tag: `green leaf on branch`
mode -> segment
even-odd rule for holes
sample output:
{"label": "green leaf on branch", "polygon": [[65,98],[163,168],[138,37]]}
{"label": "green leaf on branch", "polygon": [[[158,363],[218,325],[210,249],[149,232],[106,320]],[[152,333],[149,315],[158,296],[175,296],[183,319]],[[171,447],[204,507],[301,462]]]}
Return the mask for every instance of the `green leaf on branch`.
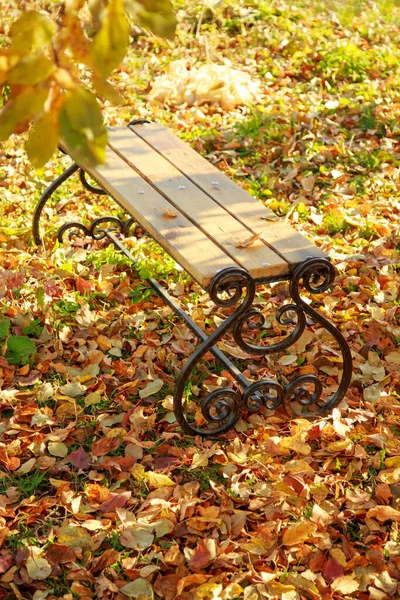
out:
{"label": "green leaf on branch", "polygon": [[27,52],[33,47],[37,49],[49,45],[56,30],[56,24],[45,15],[36,11],[30,10],[22,14],[12,25],[10,31],[10,36],[12,41],[11,48],[21,52]]}
{"label": "green leaf on branch", "polygon": [[6,140],[12,133],[21,133],[27,129],[31,120],[42,112],[44,104],[48,96],[49,90],[45,88],[39,89],[31,88],[9,101],[0,112],[0,141]]}
{"label": "green leaf on branch", "polygon": [[92,48],[92,62],[94,71],[105,79],[109,76],[114,69],[121,63],[127,51],[129,40],[129,23],[125,13],[123,0],[109,0],[106,15],[104,18],[100,29],[94,37]]}
{"label": "green leaf on branch", "polygon": [[169,0],[126,0],[127,12],[132,20],[149,29],[156,35],[167,38],[172,38],[175,34],[177,21],[172,4]]}
{"label": "green leaf on branch", "polygon": [[52,117],[49,113],[45,113],[41,118],[36,121],[29,135],[26,145],[26,149],[29,160],[35,168],[41,168],[51,157],[56,150],[59,139],[59,131],[58,126],[54,121]]}
{"label": "green leaf on branch", "polygon": [[118,105],[119,104],[123,104],[124,99],[117,89],[111,84],[107,81],[93,77],[93,86],[97,94],[107,100],[114,104]]}
{"label": "green leaf on branch", "polygon": [[8,84],[17,84],[27,86],[32,86],[48,79],[54,70],[54,65],[47,57],[42,54],[30,54],[25,56],[14,66],[10,70],[7,78]]}
{"label": "green leaf on branch", "polygon": [[34,357],[37,353],[37,349],[35,343],[27,337],[23,336],[10,336],[7,341],[7,349],[4,357],[8,360],[9,364],[22,366],[31,363]]}
{"label": "green leaf on branch", "polygon": [[66,145],[69,152],[77,161],[85,163],[88,166],[94,166],[105,161],[105,154],[107,139],[107,133],[103,121],[102,113],[94,95],[88,91],[82,88],[76,88],[68,93],[59,114],[59,124],[61,137]]}

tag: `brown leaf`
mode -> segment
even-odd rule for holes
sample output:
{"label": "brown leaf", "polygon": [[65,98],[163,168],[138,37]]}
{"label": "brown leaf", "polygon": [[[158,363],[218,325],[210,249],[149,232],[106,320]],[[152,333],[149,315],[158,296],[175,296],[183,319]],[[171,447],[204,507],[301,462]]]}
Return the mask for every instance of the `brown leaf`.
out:
{"label": "brown leaf", "polygon": [[177,218],[178,214],[178,213],[169,208],[165,208],[164,207],[162,215],[164,219],[172,219]]}
{"label": "brown leaf", "polygon": [[325,580],[329,583],[335,580],[335,579],[344,575],[344,571],[342,566],[333,558],[328,558],[327,562],[326,562],[322,573]]}
{"label": "brown leaf", "polygon": [[370,509],[365,516],[369,519],[374,518],[381,522],[387,521],[387,520],[396,522],[400,522],[400,511],[397,510],[389,506],[381,505]]}
{"label": "brown leaf", "polygon": [[107,548],[102,554],[91,561],[88,566],[89,570],[94,573],[102,571],[105,568],[118,561],[121,554],[115,550],[111,548]]}
{"label": "brown leaf", "polygon": [[53,543],[49,546],[46,552],[46,557],[51,565],[59,565],[68,562],[72,562],[76,560],[76,554],[72,548],[66,545]]}
{"label": "brown leaf", "polygon": [[97,457],[103,456],[107,454],[116,450],[120,446],[121,440],[117,437],[106,437],[99,440],[92,445],[92,454]]}
{"label": "brown leaf", "polygon": [[7,555],[0,556],[0,574],[2,574],[8,571],[14,563],[14,556],[10,554],[5,554]]}
{"label": "brown leaf", "polygon": [[78,449],[69,454],[69,458],[72,464],[76,467],[82,470],[89,468],[91,463],[91,459],[90,454],[85,451],[82,446],[78,448]]}
{"label": "brown leaf", "polygon": [[254,234],[248,238],[242,241],[237,242],[236,244],[236,248],[247,248],[254,244],[261,236],[263,234],[259,233],[258,234]]}
{"label": "brown leaf", "polygon": [[124,506],[131,496],[131,491],[127,491],[119,494],[113,494],[111,493],[109,497],[99,506],[99,510],[104,513],[107,512],[114,512],[116,508],[120,508]]}
{"label": "brown leaf", "polygon": [[197,545],[193,554],[190,560],[190,566],[196,569],[201,569],[205,567],[210,562],[211,558],[211,554],[205,544],[203,540],[200,540]]}

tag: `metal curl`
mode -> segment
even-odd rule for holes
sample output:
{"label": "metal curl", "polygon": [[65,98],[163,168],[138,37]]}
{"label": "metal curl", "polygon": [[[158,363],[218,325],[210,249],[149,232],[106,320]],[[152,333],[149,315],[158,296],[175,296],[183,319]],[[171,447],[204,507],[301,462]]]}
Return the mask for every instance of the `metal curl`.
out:
{"label": "metal curl", "polygon": [[[327,290],[333,283],[335,274],[334,268],[327,259],[319,258],[310,258],[297,266],[292,275],[289,287],[290,294],[296,304],[309,316],[327,330],[337,342],[343,359],[343,367],[342,376],[338,388],[334,394],[324,402],[320,398],[321,394],[319,390],[321,385],[315,376],[309,375],[299,376],[289,383],[286,389],[284,405],[289,415],[316,417],[329,413],[334,407],[338,405],[345,395],[350,383],[352,374],[352,357],[348,344],[338,329],[324,317],[301,298],[299,289],[301,279],[305,288],[311,293],[321,293]],[[306,414],[293,410],[292,404],[288,399],[289,393],[300,383],[312,383],[316,385],[314,395],[318,390],[319,397],[312,395],[309,399],[305,392],[298,393],[297,401],[303,406],[309,406],[314,405],[315,411]]]}
{"label": "metal curl", "polygon": [[[210,425],[203,428],[196,427],[187,421],[184,409],[184,391],[191,374],[198,363],[203,357],[233,325],[238,317],[247,312],[254,299],[255,291],[255,285],[254,281],[248,272],[240,268],[232,267],[222,271],[215,276],[210,285],[210,296],[217,305],[223,307],[232,306],[242,298],[242,301],[225,321],[199,346],[186,362],[178,378],[174,395],[174,412],[178,422],[186,434],[194,435],[212,436],[222,433],[230,429],[239,418],[242,405],[241,396],[236,392],[229,389],[216,390],[207,395],[202,404],[202,413]],[[225,291],[229,296],[226,300],[219,297]]]}
{"label": "metal curl", "polygon": [[[240,394],[228,388],[223,388],[218,390],[213,391],[206,396],[202,402],[201,409],[203,415],[206,420],[210,422],[222,425],[222,431],[225,431],[233,426],[239,418],[240,416],[242,404]],[[213,429],[214,435],[218,430]]]}
{"label": "metal curl", "polygon": [[[211,299],[217,306],[224,307],[228,307],[233,306],[238,303],[242,296],[243,291],[246,287],[246,291],[252,295],[251,302],[246,303],[246,308],[251,305],[255,292],[255,285],[253,280],[249,274],[244,269],[232,267],[225,269],[216,275],[211,281],[209,293]],[[220,298],[223,293],[227,294],[228,298]]]}
{"label": "metal curl", "polygon": [[302,309],[294,304],[290,304],[282,307],[277,311],[277,319],[279,323],[285,325],[294,322],[293,318],[287,319],[283,318],[285,313],[294,312],[297,317],[297,322],[293,331],[283,340],[267,346],[259,346],[246,342],[243,338],[244,331],[243,330],[246,323],[250,318],[257,317],[257,321],[247,325],[251,329],[262,329],[264,322],[264,316],[256,309],[250,310],[245,314],[240,317],[233,327],[233,337],[237,345],[244,351],[252,355],[261,356],[280,352],[288,348],[298,340],[304,331],[306,324],[306,319]]}
{"label": "metal curl", "polygon": [[83,223],[77,222],[70,222],[63,225],[58,229],[57,236],[57,240],[62,244],[64,240],[64,235],[66,231],[71,230],[68,235],[68,237],[70,240],[74,237],[78,236],[78,231],[83,232],[84,237],[91,236],[90,229],[86,227]]}
{"label": "metal curl", "polygon": [[102,240],[106,235],[106,231],[110,229],[108,226],[107,230],[100,227],[103,224],[107,223],[115,225],[111,229],[112,230],[118,229],[120,233],[123,233],[125,224],[118,218],[113,216],[106,216],[102,217],[99,217],[93,220],[90,227],[90,235],[96,240]]}
{"label": "metal curl", "polygon": [[[268,410],[275,410],[280,406],[284,398],[284,389],[280,384],[272,380],[263,380],[251,384],[243,393],[243,402],[245,407],[251,412],[258,412],[264,404]],[[271,389],[274,392],[271,394]]]}
{"label": "metal curl", "polygon": [[[317,406],[321,398],[322,390],[322,383],[315,375],[309,374],[304,374],[296,377],[285,386],[284,391],[284,397],[283,401],[286,412],[291,416],[296,417],[302,416],[307,417],[317,416],[318,410],[318,406],[314,412],[305,411],[304,407]],[[314,388],[312,392],[304,385],[307,384],[311,384]],[[300,405],[300,409],[296,410],[295,404]]]}
{"label": "metal curl", "polygon": [[[293,287],[298,288],[298,281],[302,278],[305,289],[312,294],[318,294],[327,291],[333,284],[335,277],[335,270],[330,261],[324,258],[310,258],[297,266],[293,274],[290,286],[291,292]],[[291,294],[293,299],[296,297]]]}
{"label": "metal curl", "polygon": [[82,184],[85,188],[87,190],[98,195],[107,195],[107,192],[102,188],[94,186],[87,181],[86,176],[86,172],[81,168],[80,167],[79,173],[79,177]]}

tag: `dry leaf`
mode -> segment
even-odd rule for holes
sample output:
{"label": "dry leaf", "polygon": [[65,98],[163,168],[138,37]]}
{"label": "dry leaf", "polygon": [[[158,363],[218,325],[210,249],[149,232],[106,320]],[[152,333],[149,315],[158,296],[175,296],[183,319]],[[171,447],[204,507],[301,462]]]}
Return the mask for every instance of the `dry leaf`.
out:
{"label": "dry leaf", "polygon": [[358,590],[359,586],[359,582],[350,575],[346,575],[337,578],[332,582],[331,587],[332,590],[343,594],[350,594]]}
{"label": "dry leaf", "polygon": [[285,546],[292,546],[300,544],[308,540],[317,529],[317,525],[308,521],[301,521],[288,527],[288,529],[284,532],[282,541]]}
{"label": "dry leaf", "polygon": [[173,219],[177,218],[178,214],[178,213],[169,208],[163,208],[162,211],[162,215],[164,219]]}
{"label": "dry leaf", "polygon": [[261,237],[262,233],[258,233],[260,234],[254,234],[248,238],[242,241],[237,242],[236,244],[236,248],[247,248],[254,244]]}

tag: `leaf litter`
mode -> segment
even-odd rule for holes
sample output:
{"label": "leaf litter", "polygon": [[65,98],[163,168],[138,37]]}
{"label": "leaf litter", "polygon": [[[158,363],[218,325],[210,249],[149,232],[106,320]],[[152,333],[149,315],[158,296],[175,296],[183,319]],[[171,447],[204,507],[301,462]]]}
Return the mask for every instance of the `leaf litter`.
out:
{"label": "leaf litter", "polygon": [[[383,599],[399,597],[400,566],[398,532],[400,493],[399,315],[398,80],[398,13],[364,5],[356,18],[340,9],[320,15],[300,2],[288,4],[280,0],[275,5],[220,3],[200,20],[194,5],[183,7],[181,45],[159,43],[140,34],[141,57],[133,50],[114,80],[132,112],[165,122],[223,171],[330,254],[338,272],[332,291],[313,301],[340,328],[351,344],[355,374],[346,400],[325,419],[288,419],[281,410],[245,413],[234,430],[216,441],[183,437],[173,418],[171,399],[177,375],[197,343],[192,334],[150,290],[117,252],[98,243],[92,249],[78,242],[53,249],[54,233],[61,220],[89,219],[109,210],[108,201],[90,199],[75,180],[56,198],[60,213],[50,204],[44,216],[46,235],[43,249],[33,254],[25,215],[32,214],[38,191],[59,175],[59,162],[51,162],[42,173],[33,174],[17,142],[8,142],[0,158],[2,210],[0,269],[2,316],[0,323],[0,598],[111,598],[254,599],[265,598],[291,600],[343,597]],[[260,85],[263,102],[257,108],[226,111],[194,100],[194,106],[159,107],[142,102],[142,96],[171,60],[181,57],[183,38],[190,63],[235,53],[235,67],[245,69]],[[228,335],[223,345],[253,381],[279,375],[283,384],[297,374],[313,373],[323,377],[328,394],[336,388],[341,366],[337,350],[326,333],[310,325],[305,336],[281,356],[249,360]],[[146,239],[129,238],[127,243],[137,257],[140,276],[161,276],[201,328],[208,332],[229,313],[215,311],[207,295]],[[233,386],[232,378],[207,356],[187,393],[189,413],[200,426],[202,417],[197,404],[204,391]],[[271,344],[286,333],[274,316],[274,307],[290,301],[285,284],[274,284],[256,299],[265,317],[260,343]],[[126,123],[125,108],[107,108],[111,123]],[[15,3],[7,3],[7,19],[16,16]],[[129,76],[141,64],[139,79]],[[362,58],[353,48],[363,47]]]}

